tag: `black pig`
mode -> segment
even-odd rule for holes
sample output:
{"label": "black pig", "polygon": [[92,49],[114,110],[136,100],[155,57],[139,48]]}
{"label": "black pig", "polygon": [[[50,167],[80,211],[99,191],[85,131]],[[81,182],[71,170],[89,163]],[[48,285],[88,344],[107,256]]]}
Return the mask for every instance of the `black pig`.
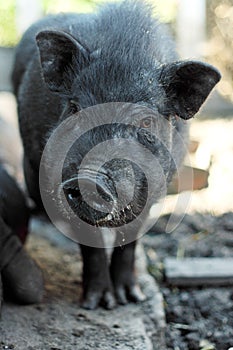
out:
{"label": "black pig", "polygon": [[40,270],[35,263],[26,252],[23,247],[28,230],[29,210],[24,195],[12,177],[7,172],[0,162],[0,308],[1,310],[2,292],[3,287],[6,296],[19,303],[35,303],[41,301],[43,293],[43,284],[42,275]]}
{"label": "black pig", "polygon": [[[172,41],[166,31],[153,17],[151,8],[142,1],[130,1],[105,5],[96,15],[64,14],[46,17],[27,30],[18,47],[13,75],[14,90],[17,97],[20,128],[24,147],[24,166],[27,185],[31,196],[40,208],[42,205],[39,188],[39,169],[41,157],[46,142],[53,130],[70,116],[91,106],[115,102],[130,103],[130,108],[120,106],[112,111],[112,124],[99,125],[81,136],[70,149],[65,160],[60,187],[64,192],[73,211],[84,221],[93,226],[115,228],[117,237],[120,235],[120,225],[132,221],[142,210],[148,194],[148,184],[141,168],[114,155],[118,146],[117,141],[120,137],[130,141],[136,141],[148,148],[161,164],[167,183],[171,179],[176,167],[181,163],[185,153],[185,148],[178,140],[177,133],[184,139],[187,134],[187,126],[184,121],[194,116],[220,78],[219,72],[210,65],[196,61],[179,61]],[[144,298],[135,282],[134,271],[134,260],[135,240],[129,239],[129,243],[121,247],[116,247],[113,252],[109,270],[104,249],[81,245],[84,265],[83,271],[84,289],[84,307],[94,308],[102,301],[107,309],[115,306],[115,297],[118,303],[125,304],[128,300],[139,301]],[[114,140],[116,147],[112,149],[114,159],[105,163],[99,172],[96,162],[105,157],[100,152],[96,158],[91,159],[85,169],[79,172],[81,161],[90,149],[106,139]],[[135,182],[134,195],[130,203],[120,211],[116,183],[120,179],[127,198],[127,188],[123,183]],[[157,169],[151,169],[154,185],[153,201],[158,200],[161,195],[160,191],[164,181]],[[100,209],[105,206],[93,195],[96,187],[101,196],[111,207],[107,212]],[[138,156],[148,164],[147,154],[138,154],[139,151],[128,143],[133,158]],[[85,189],[85,194],[95,205],[94,209],[83,200],[79,186],[81,182]],[[63,213],[62,202],[57,200],[58,206]],[[56,164],[56,157],[51,153],[51,158]],[[93,119],[99,120],[102,116],[98,114]],[[77,124],[82,122],[77,113]],[[134,103],[137,113],[132,112]],[[129,230],[128,235],[136,235]],[[67,132],[66,139],[70,137]]]}

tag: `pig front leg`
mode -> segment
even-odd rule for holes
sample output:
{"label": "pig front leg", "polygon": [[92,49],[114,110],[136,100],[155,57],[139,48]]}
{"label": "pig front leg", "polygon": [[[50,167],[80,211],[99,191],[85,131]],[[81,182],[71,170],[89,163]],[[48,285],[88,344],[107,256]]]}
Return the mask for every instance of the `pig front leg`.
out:
{"label": "pig front leg", "polygon": [[[129,301],[138,302],[145,300],[145,297],[140,288],[136,283],[135,270],[135,254],[136,240],[126,245],[115,247],[112,256],[110,268],[110,272],[115,292],[115,295],[118,303],[124,305]],[[117,233],[117,239],[119,236]]]}
{"label": "pig front leg", "polygon": [[6,224],[0,216],[0,277],[1,281],[0,286],[0,301],[2,298],[2,288],[4,291],[4,297],[12,299],[16,302],[22,304],[38,303],[42,300],[44,288],[43,287],[43,280],[41,271],[33,260],[29,256],[24,249],[19,239]]}
{"label": "pig front leg", "polygon": [[107,257],[104,248],[96,248],[83,245],[80,245],[83,259],[83,301],[82,306],[87,309],[95,309],[99,305],[103,305],[106,309],[110,309],[114,308],[116,304],[109,272]]}
{"label": "pig front leg", "polygon": [[25,180],[30,197],[32,198],[36,205],[39,210],[43,208],[43,206],[40,193],[39,184],[39,172],[38,172],[34,170],[33,169],[28,159],[24,154],[23,163]]}

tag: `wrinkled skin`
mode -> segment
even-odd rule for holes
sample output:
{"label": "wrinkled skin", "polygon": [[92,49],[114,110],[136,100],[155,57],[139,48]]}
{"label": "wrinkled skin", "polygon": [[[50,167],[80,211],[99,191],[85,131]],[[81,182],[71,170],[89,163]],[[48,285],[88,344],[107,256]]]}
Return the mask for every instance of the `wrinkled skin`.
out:
{"label": "wrinkled skin", "polygon": [[29,212],[25,198],[15,181],[6,171],[0,163],[0,310],[3,297],[14,301],[21,304],[27,304],[40,302],[43,294],[43,284],[42,275],[40,270],[35,263],[26,252],[23,247],[26,237],[28,228]]}
{"label": "wrinkled skin", "polygon": [[[195,61],[179,61],[175,52],[173,43],[163,27],[152,17],[150,7],[141,2],[127,1],[120,4],[107,5],[96,15],[86,15],[68,14],[47,17],[37,23],[27,31],[17,49],[13,80],[14,88],[18,103],[20,129],[24,147],[24,170],[29,193],[39,207],[43,208],[39,188],[39,169],[41,156],[47,139],[59,124],[73,114],[92,106],[109,102],[128,102],[142,108],[150,108],[155,118],[148,118],[143,112],[133,119],[131,114],[114,113],[114,125],[100,127],[95,133],[91,132],[85,134],[71,148],[65,160],[61,186],[73,211],[86,222],[95,227],[101,241],[101,227],[111,227],[115,229],[117,240],[120,233],[117,228],[126,220],[131,221],[133,216],[138,215],[144,206],[147,193],[147,184],[142,171],[120,159],[105,164],[97,178],[96,159],[91,159],[85,172],[79,173],[80,162],[85,154],[93,147],[93,143],[123,137],[129,140],[136,140],[156,154],[168,183],[184,156],[187,137],[187,124],[183,122],[196,114],[208,95],[220,78],[219,72],[213,67],[207,64]],[[130,301],[139,302],[145,298],[135,282],[134,260],[137,232],[129,230],[127,234],[128,244],[114,249],[109,267],[104,249],[80,245],[84,263],[83,272],[84,307],[94,309],[101,303],[110,310],[117,303],[124,304]],[[117,198],[114,190],[117,180],[130,170],[136,182],[135,192],[128,211],[117,212]],[[85,186],[85,190],[91,201],[97,201],[92,196],[93,183],[98,188],[105,200],[116,205],[113,211],[118,213],[106,217],[88,207],[82,200],[77,182],[78,178]],[[160,191],[163,181],[156,169],[151,169],[156,183],[153,195],[154,203],[161,197]],[[177,133],[185,140],[183,146],[179,141]],[[56,202],[63,214],[62,202]],[[151,129],[159,130],[159,134],[151,133]],[[82,234],[81,229],[77,227],[78,235]],[[51,151],[51,160],[56,158]],[[176,159],[175,167],[171,159]],[[120,124],[124,115],[123,125]],[[126,125],[127,119],[131,125]],[[131,153],[135,156],[133,148]]]}

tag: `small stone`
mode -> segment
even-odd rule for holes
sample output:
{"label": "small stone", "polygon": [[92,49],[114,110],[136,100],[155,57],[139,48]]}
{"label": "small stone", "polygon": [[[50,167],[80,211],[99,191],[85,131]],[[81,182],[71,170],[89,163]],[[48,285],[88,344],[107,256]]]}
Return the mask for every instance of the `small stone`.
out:
{"label": "small stone", "polygon": [[215,346],[207,340],[206,339],[202,339],[204,340],[201,340],[199,345],[201,350],[215,350]]}
{"label": "small stone", "polygon": [[113,328],[121,328],[119,324],[115,324],[114,323]]}
{"label": "small stone", "polygon": [[74,337],[80,337],[84,335],[84,331],[82,330],[75,330],[77,331],[73,331],[72,334]]}
{"label": "small stone", "polygon": [[112,214],[108,214],[107,217],[107,218],[108,221],[112,220],[113,217]]}

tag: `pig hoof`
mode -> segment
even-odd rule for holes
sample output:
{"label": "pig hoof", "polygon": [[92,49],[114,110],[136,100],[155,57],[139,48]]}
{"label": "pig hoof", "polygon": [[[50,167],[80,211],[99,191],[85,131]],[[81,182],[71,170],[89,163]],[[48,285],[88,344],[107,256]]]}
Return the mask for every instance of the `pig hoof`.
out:
{"label": "pig hoof", "polygon": [[142,292],[139,286],[138,285],[134,285],[130,287],[128,291],[128,296],[129,300],[133,301],[134,302],[141,302],[145,300],[146,298],[146,297]]}
{"label": "pig hoof", "polygon": [[92,310],[97,308],[101,304],[104,308],[109,310],[114,308],[116,306],[116,302],[114,297],[112,293],[109,291],[107,291],[102,294],[101,292],[95,292],[89,292],[87,293],[81,306],[86,309]]}
{"label": "pig hoof", "polygon": [[102,298],[102,303],[104,307],[105,308],[109,310],[113,309],[116,305],[116,301],[115,298],[111,292],[107,291],[104,296],[104,298]]}
{"label": "pig hoof", "polygon": [[120,286],[115,289],[115,293],[118,304],[123,305],[127,304],[128,300],[127,302],[126,292],[125,288],[122,286]]}
{"label": "pig hoof", "polygon": [[118,304],[124,305],[128,303],[128,301],[137,302],[141,302],[145,300],[146,298],[145,296],[138,285],[124,286],[120,285],[122,286],[117,286],[115,289],[115,293]]}

